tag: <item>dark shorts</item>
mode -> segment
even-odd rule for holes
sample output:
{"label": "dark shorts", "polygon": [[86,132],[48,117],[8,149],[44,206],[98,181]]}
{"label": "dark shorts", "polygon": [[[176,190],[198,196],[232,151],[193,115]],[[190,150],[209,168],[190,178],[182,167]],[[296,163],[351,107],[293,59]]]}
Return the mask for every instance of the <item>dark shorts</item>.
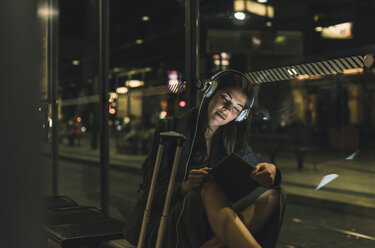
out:
{"label": "dark shorts", "polygon": [[[176,247],[187,248],[193,247],[194,248],[199,247],[214,235],[209,224],[202,202],[200,191],[194,191],[187,194],[183,200],[179,201],[173,206],[171,206],[168,216],[168,220],[166,225],[162,248]],[[264,227],[264,234],[262,231],[254,237],[262,244],[262,247],[275,247],[281,224],[283,212],[284,212],[285,198],[283,191],[279,188],[281,190],[280,195],[280,208],[273,215]],[[238,213],[250,205],[262,194],[269,189],[260,186],[237,202],[232,205],[234,211]],[[154,226],[149,241],[156,240],[158,230],[158,226]],[[176,245],[178,241],[178,247]]]}

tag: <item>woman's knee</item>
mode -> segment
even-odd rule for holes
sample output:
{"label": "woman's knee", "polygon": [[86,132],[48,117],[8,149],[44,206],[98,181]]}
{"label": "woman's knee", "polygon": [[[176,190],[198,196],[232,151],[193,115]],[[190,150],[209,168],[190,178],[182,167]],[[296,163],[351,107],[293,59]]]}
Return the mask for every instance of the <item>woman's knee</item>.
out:
{"label": "woman's knee", "polygon": [[280,196],[280,190],[278,189],[269,189],[263,193],[255,200],[255,204],[261,204],[270,205],[270,207],[274,206],[275,207],[278,205]]}

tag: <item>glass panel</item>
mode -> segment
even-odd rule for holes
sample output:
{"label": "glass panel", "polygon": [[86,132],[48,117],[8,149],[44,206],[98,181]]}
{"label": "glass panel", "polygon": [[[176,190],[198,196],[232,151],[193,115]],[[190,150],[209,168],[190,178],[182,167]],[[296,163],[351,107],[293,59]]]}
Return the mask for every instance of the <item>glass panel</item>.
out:
{"label": "glass panel", "polygon": [[141,166],[149,151],[155,128],[161,118],[182,114],[186,109],[185,105],[187,100],[182,85],[184,66],[184,5],[175,1],[150,1],[146,4],[134,2],[132,8],[128,8],[127,3],[123,1],[111,1],[111,16],[110,93],[109,101],[110,155],[110,200],[111,214],[123,220],[127,219],[139,195],[138,189],[142,182],[141,171]]}
{"label": "glass panel", "polygon": [[[273,1],[259,1],[254,5],[247,1],[209,1],[200,1],[200,54],[199,69],[202,82],[221,70],[233,69],[248,73],[251,81],[258,84],[256,101],[252,110],[252,124],[248,142],[256,154],[260,153],[266,162],[276,164],[282,174],[282,187],[287,195],[287,203],[277,247],[333,247],[343,243],[355,247],[370,247],[375,239],[374,219],[375,201],[373,174],[374,154],[375,116],[374,65],[364,68],[362,62],[336,59],[372,53],[375,42],[372,27],[375,3],[352,1],[337,2],[339,9],[331,7],[336,1]],[[141,166],[149,151],[153,132],[160,119],[185,113],[186,93],[182,86],[185,76],[185,9],[184,1],[134,1],[130,7],[128,1],[112,0],[110,4],[110,91],[108,104],[110,140],[110,215],[126,221],[139,195],[138,189],[142,179]],[[100,176],[99,172],[99,102],[98,91],[100,84],[98,77],[98,10],[96,1],[60,1],[59,80],[59,181],[60,193],[71,197],[84,205],[99,205]],[[234,8],[247,8],[235,15]],[[258,6],[263,11],[255,11],[250,5]],[[348,25],[336,25],[342,23],[353,23]]]}
{"label": "glass panel", "polygon": [[59,72],[58,105],[59,156],[58,169],[59,194],[68,196],[81,205],[100,207],[100,168],[99,157],[100,152],[99,107],[99,87],[98,70],[99,66],[98,49],[99,36],[98,19],[98,1],[60,1],[59,10],[60,17],[59,22]]}

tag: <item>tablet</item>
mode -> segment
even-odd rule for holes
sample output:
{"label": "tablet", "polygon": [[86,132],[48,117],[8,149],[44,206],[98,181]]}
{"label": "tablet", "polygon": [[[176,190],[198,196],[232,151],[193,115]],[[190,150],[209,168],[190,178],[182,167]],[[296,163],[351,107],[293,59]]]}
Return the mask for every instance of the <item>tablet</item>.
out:
{"label": "tablet", "polygon": [[251,179],[250,174],[254,171],[255,167],[243,159],[238,155],[234,153],[231,153],[217,163],[215,165],[211,171],[213,178],[218,184],[226,195],[229,201],[235,202],[251,192],[253,190],[259,185],[257,182]]}

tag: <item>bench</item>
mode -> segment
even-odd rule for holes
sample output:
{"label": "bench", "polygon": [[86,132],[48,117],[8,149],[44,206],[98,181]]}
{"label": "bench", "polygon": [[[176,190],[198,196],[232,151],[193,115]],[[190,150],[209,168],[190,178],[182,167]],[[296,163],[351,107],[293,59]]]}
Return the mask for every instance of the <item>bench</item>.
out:
{"label": "bench", "polygon": [[119,220],[110,217],[98,208],[90,206],[81,206],[77,204],[72,200],[65,196],[58,196],[56,197],[45,197],[42,202],[43,202],[45,209],[44,227],[48,238],[54,241],[63,247],[79,247],[83,246],[89,248],[93,247],[97,248],[104,241],[119,239],[123,238],[122,232],[125,223]]}

